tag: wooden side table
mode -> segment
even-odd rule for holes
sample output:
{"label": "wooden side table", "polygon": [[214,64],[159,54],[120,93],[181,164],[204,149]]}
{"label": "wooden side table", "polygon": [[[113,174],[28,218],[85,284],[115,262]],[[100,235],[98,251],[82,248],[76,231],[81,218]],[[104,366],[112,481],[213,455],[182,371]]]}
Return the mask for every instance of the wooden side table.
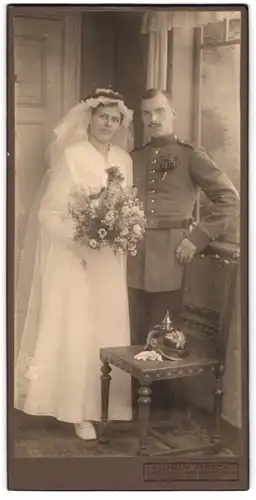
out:
{"label": "wooden side table", "polygon": [[[128,346],[124,347],[102,348],[100,351],[100,357],[102,364],[101,370],[102,404],[101,426],[100,433],[100,442],[103,444],[108,442],[108,411],[109,393],[111,377],[111,365],[123,370],[139,381],[140,385],[138,397],[139,412],[138,433],[139,444],[137,453],[140,455],[148,455],[147,442],[149,434],[159,439],[168,447],[168,451],[162,453],[175,453],[176,455],[181,453],[206,449],[211,449],[216,452],[221,449],[220,423],[221,413],[221,404],[222,394],[221,381],[224,370],[217,359],[206,356],[199,356],[193,352],[186,358],[176,361],[136,361],[133,356],[143,350],[143,346]],[[174,379],[192,376],[202,374],[208,372],[215,374],[216,388],[214,393],[215,403],[215,432],[210,444],[206,443],[202,445],[188,449],[178,449],[166,438],[162,437],[160,433],[153,429],[149,428],[150,407],[151,399],[151,383],[159,380]]]}

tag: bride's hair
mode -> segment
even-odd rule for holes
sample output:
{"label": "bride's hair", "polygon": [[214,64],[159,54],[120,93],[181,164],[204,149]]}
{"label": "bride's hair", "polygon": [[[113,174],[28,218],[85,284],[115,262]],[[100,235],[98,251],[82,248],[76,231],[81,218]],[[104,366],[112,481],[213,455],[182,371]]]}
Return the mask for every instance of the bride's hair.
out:
{"label": "bride's hair", "polygon": [[115,92],[111,89],[107,90],[108,89],[101,89],[94,91],[94,92],[87,96],[83,99],[85,103],[88,99],[94,99],[100,97],[105,97],[110,99],[123,101],[125,104],[123,95],[117,92]]}

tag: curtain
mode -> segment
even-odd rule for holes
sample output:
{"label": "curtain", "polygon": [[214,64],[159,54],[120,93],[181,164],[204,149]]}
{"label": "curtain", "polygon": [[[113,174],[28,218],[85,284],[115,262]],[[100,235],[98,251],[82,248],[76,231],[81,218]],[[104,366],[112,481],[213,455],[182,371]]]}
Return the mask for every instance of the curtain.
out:
{"label": "curtain", "polygon": [[158,88],[162,90],[166,90],[167,81],[168,51],[168,32],[174,28],[195,28],[206,24],[213,23],[227,19],[240,18],[240,11],[200,11],[196,10],[186,11],[157,11],[153,10],[145,13],[143,17],[141,32],[148,35],[148,44],[149,48],[148,53],[147,80],[147,89],[152,88]]}
{"label": "curtain", "polygon": [[157,18],[151,18],[151,15],[145,14],[144,21],[143,32],[148,34],[148,56],[147,79],[147,89],[152,88],[158,88],[162,90],[166,90],[167,79],[168,53],[168,37],[169,23],[168,18],[165,12],[157,12]]}

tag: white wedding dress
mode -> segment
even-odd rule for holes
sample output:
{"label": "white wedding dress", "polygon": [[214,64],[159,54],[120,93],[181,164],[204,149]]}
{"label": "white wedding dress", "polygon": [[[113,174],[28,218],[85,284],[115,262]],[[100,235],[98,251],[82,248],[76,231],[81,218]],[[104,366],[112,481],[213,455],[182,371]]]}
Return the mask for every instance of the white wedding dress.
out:
{"label": "white wedding dress", "polygon": [[[80,185],[89,193],[98,192],[107,182],[106,168],[111,165],[119,166],[125,178],[124,185],[132,185],[132,165],[130,156],[123,150],[114,145],[110,147],[107,162],[89,141],[81,141],[68,149],[54,175],[42,200],[38,214],[40,223],[29,303],[20,341],[16,339],[18,353],[15,365],[15,407],[31,415],[47,415],[66,422],[79,423],[85,420],[99,421],[101,412],[100,364],[99,351],[101,347],[130,345],[130,337],[126,274],[126,256],[115,255],[108,247],[98,251],[82,247],[71,239],[71,227],[68,212],[69,195],[75,186]],[[131,398],[131,381],[129,375],[113,367],[110,387],[109,420],[128,420],[132,419]],[[86,262],[85,266],[81,265],[83,257]]]}

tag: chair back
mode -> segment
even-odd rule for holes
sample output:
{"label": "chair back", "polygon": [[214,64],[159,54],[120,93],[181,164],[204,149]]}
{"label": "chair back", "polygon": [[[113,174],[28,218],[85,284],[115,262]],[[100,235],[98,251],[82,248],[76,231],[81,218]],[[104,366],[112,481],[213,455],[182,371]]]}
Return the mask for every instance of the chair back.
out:
{"label": "chair back", "polygon": [[184,272],[182,287],[181,315],[181,326],[188,337],[189,343],[194,346],[202,352],[217,358],[220,362],[225,363],[230,327],[234,303],[235,294],[237,289],[237,272],[239,260],[239,250],[233,245],[219,243],[219,244],[210,245],[204,252],[197,255],[191,264],[187,266]]}

